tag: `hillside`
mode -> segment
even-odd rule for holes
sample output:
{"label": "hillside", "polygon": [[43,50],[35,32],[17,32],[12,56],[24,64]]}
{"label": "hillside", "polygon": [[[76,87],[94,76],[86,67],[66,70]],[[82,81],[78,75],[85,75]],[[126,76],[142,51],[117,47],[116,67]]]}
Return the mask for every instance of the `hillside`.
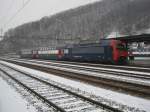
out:
{"label": "hillside", "polygon": [[117,36],[122,35],[128,35],[140,33],[144,33],[148,31],[147,29],[150,29],[150,14],[149,16],[150,8],[150,0],[105,0],[98,2],[66,11],[59,13],[49,17],[44,17],[38,21],[36,21],[24,24],[13,29],[11,29],[7,32],[5,34],[6,38],[0,43],[2,49],[3,46],[3,50],[11,49],[13,51],[17,51],[23,48],[43,47],[52,46],[62,46],[70,44],[86,42],[98,42],[101,38],[105,38]]}

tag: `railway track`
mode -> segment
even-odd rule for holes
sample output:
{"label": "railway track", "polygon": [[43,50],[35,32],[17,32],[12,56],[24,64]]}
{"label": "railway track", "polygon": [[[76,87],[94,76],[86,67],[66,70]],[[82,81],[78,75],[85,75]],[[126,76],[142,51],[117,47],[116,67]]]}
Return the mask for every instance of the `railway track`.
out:
{"label": "railway track", "polygon": [[[1,71],[10,78],[30,92],[34,96],[35,96],[48,106],[54,111],[59,112],[123,112],[123,111],[113,107],[111,107],[107,105],[97,101],[91,99],[81,94],[80,94],[70,91],[63,87],[59,86],[56,84],[45,81],[45,80],[31,74],[26,73],[19,70],[11,67],[7,65],[1,64],[0,65],[0,71]],[[48,107],[47,109],[49,109]]]}
{"label": "railway track", "polygon": [[[85,66],[79,65],[82,63],[74,64],[76,65],[72,64],[68,64],[67,62],[67,64],[63,62],[64,63],[58,63],[58,61],[55,61],[51,60],[51,62],[47,61],[49,62],[42,60],[44,61],[34,60],[18,59],[12,59],[15,60],[19,60],[29,62],[40,64],[55,66],[59,67],[70,68],[79,70],[83,70],[92,72],[103,73],[112,74],[118,76],[123,76],[131,78],[131,77],[139,79],[148,79],[149,81],[150,77],[150,72],[149,68],[144,68],[130,67],[119,66],[105,65],[102,66],[108,66],[107,68],[105,67],[106,68],[102,67],[90,66]],[[135,68],[139,70],[133,71],[136,69]],[[69,63],[73,63],[75,62],[71,62]],[[122,68],[124,69],[119,69]]]}
{"label": "railway track", "polygon": [[[63,61],[59,61],[51,60],[50,62],[62,63],[67,64],[79,65],[93,67],[107,68],[111,69],[115,69],[126,70],[130,71],[145,72],[150,72],[150,68],[141,66],[141,67],[137,65],[132,66],[130,65],[123,65],[125,66],[121,65],[123,66],[116,65],[102,64],[98,63],[98,64],[91,63],[87,63],[73,62]],[[42,61],[44,61],[43,59]]]}
{"label": "railway track", "polygon": [[[28,59],[27,61],[36,62],[40,62],[41,64],[41,62],[45,64],[49,64],[66,66],[68,65],[69,66],[77,66],[87,68],[91,68],[89,67],[94,68],[100,68],[107,69],[108,72],[108,69],[111,69],[112,71],[116,69],[124,71],[131,71],[129,72],[135,71],[132,73],[139,72],[145,72],[150,73],[150,68],[146,67],[130,66],[126,66],[128,65],[124,66],[114,65],[103,64],[97,63],[99,64],[89,63],[78,62],[62,61],[50,60],[34,59],[30,60],[32,59]],[[18,60],[23,60],[23,61],[27,59],[20,59]],[[11,59],[15,59],[17,58],[13,58]]]}
{"label": "railway track", "polygon": [[135,71],[139,72],[137,71],[142,72],[150,72],[150,68],[148,67],[142,66],[138,65],[140,66],[136,65],[126,65],[122,66],[116,65],[103,64],[97,63],[98,64],[94,63],[89,63],[77,62],[63,61],[49,60],[35,59],[31,59],[33,60],[40,61],[48,63],[53,62],[53,63],[64,64],[79,65],[83,66],[96,67],[107,68],[114,69],[118,69],[131,71]]}
{"label": "railway track", "polygon": [[[34,60],[22,60],[25,61],[41,64],[55,66],[59,67],[70,68],[79,70],[83,70],[92,72],[103,73],[112,74],[116,76],[123,76],[131,78],[131,77],[139,79],[148,79],[149,81],[150,77],[150,72],[148,73],[147,71],[147,74],[144,70],[146,69],[147,70],[146,68],[137,69],[140,71],[134,71],[134,68],[133,70],[129,70],[127,71],[124,69],[118,71],[118,69],[121,69],[119,68],[115,69],[114,69],[112,65],[112,68],[92,67],[88,66],[84,66],[69,64],[61,63],[49,62]],[[139,72],[140,73],[135,73],[135,72]],[[114,67],[116,68],[118,66]],[[145,72],[140,72],[143,71]],[[121,67],[120,65],[119,67]]]}
{"label": "railway track", "polygon": [[97,69],[86,67],[77,66],[73,65],[72,66],[67,64],[68,65],[62,64],[62,65],[50,63],[43,62],[27,60],[7,60],[7,61],[24,66],[40,70],[46,72],[61,76],[67,77],[80,80],[85,81],[89,83],[111,88],[116,90],[126,92],[130,94],[148,98],[149,100],[150,92],[150,83],[149,79],[150,77],[149,73],[145,73],[145,75],[141,75],[144,73],[143,72],[139,74],[135,73],[129,73],[113,71],[109,70]]}
{"label": "railway track", "polygon": [[107,70],[105,69],[89,67],[73,65],[53,63],[37,61],[33,60],[22,60],[15,59],[11,60],[5,59],[5,61],[7,61],[24,66],[31,68],[37,69],[42,71],[69,78],[85,81],[92,84],[95,84],[102,87],[107,87],[114,90],[114,89],[119,91],[126,92],[129,94],[130,94],[142,97],[150,98],[150,83],[149,79],[150,77],[149,73],[142,74],[144,73],[142,71],[140,74],[127,72],[127,74],[125,71],[121,72],[122,71],[117,72],[116,70],[114,71],[112,71],[108,69]]}

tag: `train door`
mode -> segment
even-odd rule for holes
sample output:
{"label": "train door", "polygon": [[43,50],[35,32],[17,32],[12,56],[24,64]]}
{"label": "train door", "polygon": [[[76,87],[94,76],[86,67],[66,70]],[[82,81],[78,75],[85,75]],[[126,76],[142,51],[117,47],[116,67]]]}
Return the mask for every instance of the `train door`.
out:
{"label": "train door", "polygon": [[105,60],[108,62],[112,62],[113,60],[113,48],[111,46],[107,46],[106,48],[105,46]]}

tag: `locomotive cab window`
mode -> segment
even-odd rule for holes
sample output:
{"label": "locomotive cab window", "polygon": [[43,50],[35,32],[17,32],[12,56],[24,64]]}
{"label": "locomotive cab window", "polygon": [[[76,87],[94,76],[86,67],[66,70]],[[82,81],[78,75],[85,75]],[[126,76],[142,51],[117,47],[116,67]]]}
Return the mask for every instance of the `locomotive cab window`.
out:
{"label": "locomotive cab window", "polygon": [[127,48],[125,44],[121,43],[117,44],[117,47],[115,47],[119,50],[127,50]]}

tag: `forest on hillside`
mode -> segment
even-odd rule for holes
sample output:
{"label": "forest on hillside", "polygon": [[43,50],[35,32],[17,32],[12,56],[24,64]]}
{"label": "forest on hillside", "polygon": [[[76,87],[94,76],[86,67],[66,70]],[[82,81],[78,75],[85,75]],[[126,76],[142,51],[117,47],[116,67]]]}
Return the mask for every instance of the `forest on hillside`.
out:
{"label": "forest on hillside", "polygon": [[13,29],[8,30],[10,31],[5,32],[5,38],[0,43],[1,48],[2,48],[1,52],[8,51],[18,51],[21,49],[33,48],[42,47],[59,47],[77,43],[84,43],[99,42],[101,38],[106,38],[115,32],[117,33],[111,37],[115,36],[126,35],[130,35],[140,33],[145,33],[146,29],[150,29],[150,0],[104,0],[102,1],[101,1],[90,4],[73,9],[68,10],[54,15],[53,16],[45,17],[41,18],[39,21],[35,21],[21,25]]}

